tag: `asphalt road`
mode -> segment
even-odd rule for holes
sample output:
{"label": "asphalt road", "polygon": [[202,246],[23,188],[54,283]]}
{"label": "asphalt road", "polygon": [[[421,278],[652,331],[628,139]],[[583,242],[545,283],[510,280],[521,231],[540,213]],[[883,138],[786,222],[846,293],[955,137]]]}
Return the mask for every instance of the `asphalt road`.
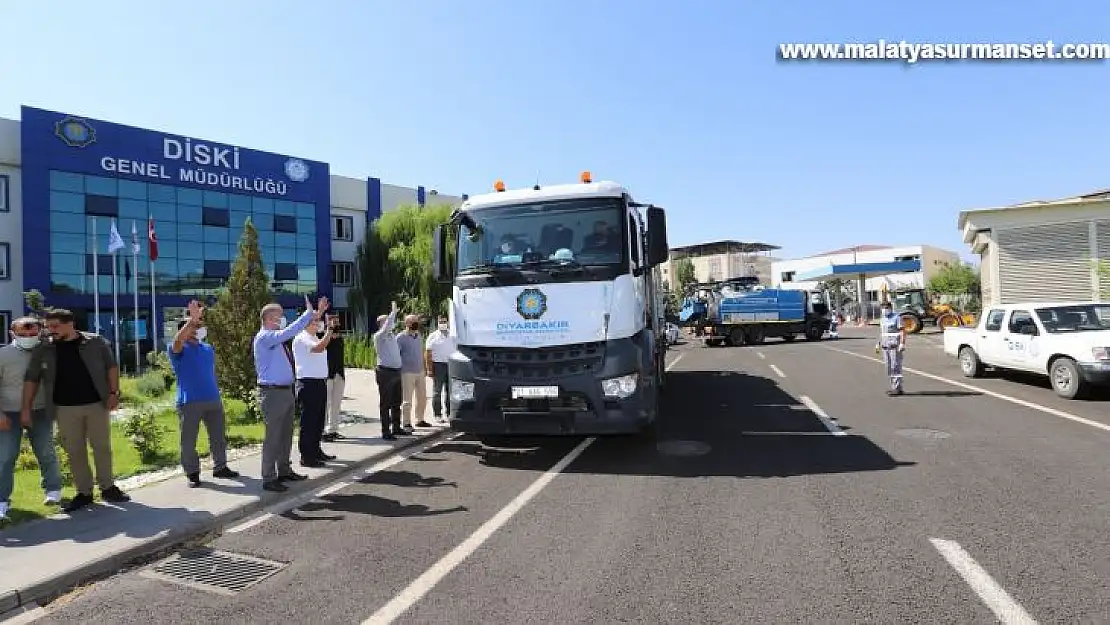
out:
{"label": "asphalt road", "polygon": [[907,367],[973,385],[972,389],[908,372],[905,397],[885,397],[885,379],[869,338],[849,329],[842,340],[739,348],[682,347],[671,371],[665,417],[657,441],[629,438],[519,440],[491,446],[466,437],[444,442],[293,511],[221,537],[212,548],[290,563],[284,570],[236,595],[228,596],[128,573],[95,585],[49,611],[41,623],[389,623],[681,623],[1110,622],[1110,454],[1105,453],[1110,433],[1050,410],[1107,422],[1105,403],[1057,401],[1047,389],[1006,379],[966,380],[927,336],[915,340],[907,354]]}

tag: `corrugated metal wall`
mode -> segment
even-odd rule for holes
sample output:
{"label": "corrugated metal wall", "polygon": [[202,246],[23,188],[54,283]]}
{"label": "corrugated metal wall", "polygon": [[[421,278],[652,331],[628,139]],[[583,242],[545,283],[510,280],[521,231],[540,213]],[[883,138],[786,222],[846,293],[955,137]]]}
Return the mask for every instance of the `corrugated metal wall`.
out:
{"label": "corrugated metal wall", "polygon": [[1091,259],[1094,253],[1089,221],[1081,221],[995,230],[997,245],[1000,292],[1000,304],[1033,301],[1082,301],[1091,299],[1093,286],[1092,282]]}

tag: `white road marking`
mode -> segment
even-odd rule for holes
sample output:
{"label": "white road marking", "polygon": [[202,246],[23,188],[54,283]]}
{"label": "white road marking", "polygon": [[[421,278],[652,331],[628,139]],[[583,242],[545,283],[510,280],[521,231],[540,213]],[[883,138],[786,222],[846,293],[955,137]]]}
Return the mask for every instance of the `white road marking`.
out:
{"label": "white road marking", "polygon": [[1037,621],[1016,601],[956,542],[942,539],[930,538],[932,544],[994,614],[1001,623],[1008,625],[1036,625]]}
{"label": "white road marking", "polygon": [[673,360],[672,360],[670,364],[666,365],[665,371],[668,371],[676,365],[686,354],[680,354]]}
{"label": "white road marking", "polygon": [[757,351],[756,350],[756,355],[761,359],[766,359],[766,357],[764,353]]}
{"label": "white road marking", "polygon": [[[1110,425],[1081,417],[1059,410],[985,389],[953,380],[940,376],[903,366],[903,371],[915,374],[930,379],[941,382],[967,390],[976,392],[1018,405],[1040,411],[1050,415],[1069,420],[1105,431],[1110,431]],[[863,359],[881,363],[881,360],[839,348],[825,347],[827,349]]]}
{"label": "white road marking", "polygon": [[[223,533],[239,533],[255,527],[277,516],[298,508],[315,499],[332,494],[352,484],[352,482],[340,480],[317,491],[300,495],[290,500],[279,502],[262,513],[243,522],[225,529]],[[425,444],[417,445],[389,457],[371,466],[363,472],[364,476],[372,475],[401,462],[416,454],[420,453],[461,436],[461,432],[444,437],[437,437]]]}
{"label": "white road marking", "polygon": [[809,410],[815,414],[832,436],[845,436],[846,432],[839,428],[839,426],[829,417],[827,413],[810,398],[803,395],[799,399]]}
{"label": "white road marking", "polygon": [[[790,431],[741,431],[742,436],[820,436],[825,437],[838,435],[839,434],[831,432]],[[838,433],[845,436],[845,432],[841,431]]]}
{"label": "white road marking", "polygon": [[784,378],[786,377],[784,373],[780,368],[773,364],[772,364],[768,366],[780,377]]}
{"label": "white road marking", "polygon": [[486,542],[496,531],[502,527],[534,497],[577,458],[595,441],[597,437],[591,437],[584,440],[557,463],[481,526],[470,536],[412,582],[396,596],[365,621],[362,625],[385,625],[391,623],[418,602],[454,569]]}

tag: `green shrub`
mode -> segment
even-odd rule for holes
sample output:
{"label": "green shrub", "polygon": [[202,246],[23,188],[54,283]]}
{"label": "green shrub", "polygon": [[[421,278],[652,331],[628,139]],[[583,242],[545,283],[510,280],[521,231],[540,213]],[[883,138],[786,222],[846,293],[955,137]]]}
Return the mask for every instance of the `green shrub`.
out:
{"label": "green shrub", "polygon": [[137,390],[141,395],[152,398],[160,397],[166,393],[167,389],[164,377],[160,372],[149,372],[138,379]]}
{"label": "green shrub", "polygon": [[167,431],[159,422],[155,411],[148,406],[144,406],[135,411],[124,420],[124,432],[138,453],[142,462],[149,464],[155,464],[161,456],[162,445]]}
{"label": "green shrub", "polygon": [[362,334],[352,334],[345,337],[344,344],[344,360],[345,366],[353,368],[373,369],[376,365],[376,354],[371,336]]}
{"label": "green shrub", "polygon": [[147,360],[152,369],[152,372],[156,372],[162,376],[164,380],[166,390],[169,390],[176,380],[174,372],[167,353],[164,351],[152,352],[147,353]]}
{"label": "green shrub", "polygon": [[74,482],[74,478],[71,469],[71,465],[68,454],[63,446],[61,442],[61,437],[59,432],[55,429],[55,436],[54,440],[55,452],[61,469],[63,485],[68,486],[73,486]]}
{"label": "green shrub", "polygon": [[39,465],[31,447],[27,435],[22,438],[19,454],[16,465],[16,470],[37,470]]}

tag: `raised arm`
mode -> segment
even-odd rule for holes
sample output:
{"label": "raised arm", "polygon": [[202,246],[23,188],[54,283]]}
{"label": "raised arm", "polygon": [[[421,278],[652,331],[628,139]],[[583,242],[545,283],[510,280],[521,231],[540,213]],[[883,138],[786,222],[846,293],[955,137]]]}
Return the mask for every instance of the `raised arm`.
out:
{"label": "raised arm", "polygon": [[258,336],[260,342],[264,345],[269,345],[283,343],[295,338],[311,322],[315,321],[316,310],[307,310],[291,324],[280,330],[271,330],[263,329]]}
{"label": "raised arm", "polygon": [[375,340],[379,339],[382,335],[390,332],[395,324],[397,315],[399,310],[396,302],[392,302],[391,306],[391,310],[384,324],[375,332],[373,336]]}

